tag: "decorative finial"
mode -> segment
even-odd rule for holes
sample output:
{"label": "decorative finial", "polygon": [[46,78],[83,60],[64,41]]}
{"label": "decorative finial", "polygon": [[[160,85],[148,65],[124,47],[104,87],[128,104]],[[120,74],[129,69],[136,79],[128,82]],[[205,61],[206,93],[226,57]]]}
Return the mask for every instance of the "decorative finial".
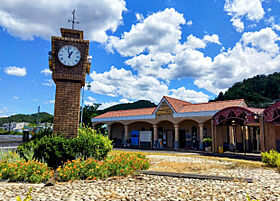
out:
{"label": "decorative finial", "polygon": [[75,16],[75,10],[73,10],[72,13],[73,16],[71,20],[69,20],[67,21],[72,23],[72,29],[74,29],[75,22],[77,24],[79,24],[79,22],[74,20],[77,18]]}

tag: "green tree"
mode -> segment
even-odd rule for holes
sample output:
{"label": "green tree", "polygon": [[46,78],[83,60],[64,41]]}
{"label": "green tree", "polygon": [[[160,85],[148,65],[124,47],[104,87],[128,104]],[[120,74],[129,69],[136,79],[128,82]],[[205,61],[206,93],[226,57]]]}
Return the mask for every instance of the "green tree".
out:
{"label": "green tree", "polygon": [[[97,116],[97,112],[98,106],[99,108],[101,104],[94,104],[92,105],[85,105],[83,109],[83,124],[86,126],[91,126],[91,119],[96,116]],[[81,109],[82,111],[82,108]]]}

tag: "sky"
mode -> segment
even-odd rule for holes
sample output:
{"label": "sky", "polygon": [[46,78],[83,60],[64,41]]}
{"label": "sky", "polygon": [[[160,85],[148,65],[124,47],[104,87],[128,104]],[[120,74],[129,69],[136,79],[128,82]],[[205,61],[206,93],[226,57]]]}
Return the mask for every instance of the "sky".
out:
{"label": "sky", "polygon": [[84,38],[91,41],[89,54],[93,57],[90,75],[85,80],[91,83],[91,89],[84,92],[85,104],[101,103],[100,110],[115,104],[133,102],[139,100],[148,100],[157,104],[164,95],[195,103],[206,102],[216,97],[219,92],[224,92],[235,83],[259,74],[269,74],[280,70],[280,53],[279,49],[280,33],[280,0],[140,0],[47,0],[0,0],[0,117],[21,113],[27,114],[36,113],[39,105],[42,111],[53,114],[54,109],[55,87],[48,65],[48,53],[51,49],[51,36],[60,36],[59,28],[70,28],[71,11],[75,9],[78,23],[75,28],[84,31]]}

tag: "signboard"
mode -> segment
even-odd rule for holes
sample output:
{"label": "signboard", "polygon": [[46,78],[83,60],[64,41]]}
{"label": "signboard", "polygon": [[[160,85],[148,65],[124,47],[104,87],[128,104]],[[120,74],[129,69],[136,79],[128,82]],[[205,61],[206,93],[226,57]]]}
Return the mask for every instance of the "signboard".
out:
{"label": "signboard", "polygon": [[151,142],[152,138],[152,131],[140,131],[140,142]]}
{"label": "signboard", "polygon": [[171,115],[172,114],[172,110],[171,109],[166,102],[162,102],[156,113],[156,115]]}

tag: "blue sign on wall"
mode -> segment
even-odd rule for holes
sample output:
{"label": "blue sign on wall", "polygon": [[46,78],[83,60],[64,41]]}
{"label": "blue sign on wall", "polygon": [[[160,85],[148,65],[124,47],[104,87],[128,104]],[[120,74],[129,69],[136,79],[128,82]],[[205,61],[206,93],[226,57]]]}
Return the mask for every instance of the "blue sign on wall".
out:
{"label": "blue sign on wall", "polygon": [[134,146],[139,146],[139,131],[137,130],[133,130],[135,131],[131,131],[131,145]]}

